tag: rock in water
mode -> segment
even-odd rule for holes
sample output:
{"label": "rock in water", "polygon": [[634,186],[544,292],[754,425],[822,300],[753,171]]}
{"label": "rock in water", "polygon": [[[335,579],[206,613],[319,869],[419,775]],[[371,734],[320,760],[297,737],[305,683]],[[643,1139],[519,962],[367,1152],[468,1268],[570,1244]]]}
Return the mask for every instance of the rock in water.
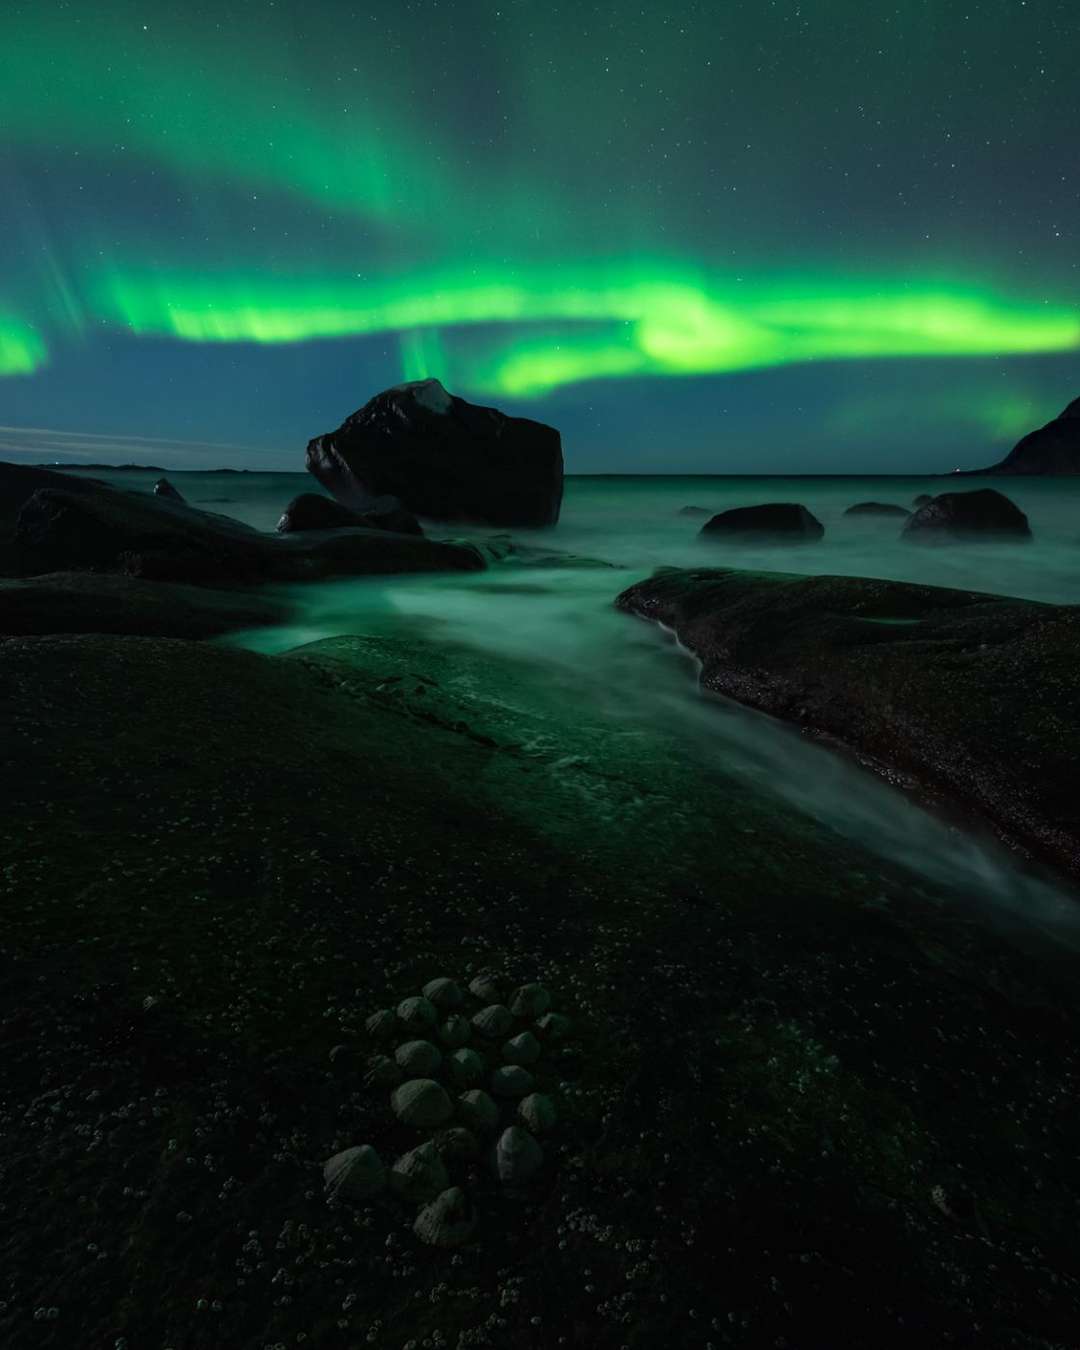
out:
{"label": "rock in water", "polygon": [[1026,515],[1002,494],[992,489],[940,494],[917,510],[905,524],[902,537],[915,542],[942,543],[984,539],[1030,540],[1032,536]]}
{"label": "rock in water", "polygon": [[908,509],[899,505],[875,502],[862,502],[847,508],[844,513],[845,516],[864,515],[891,516],[907,518],[911,513]]}
{"label": "rock in water", "polygon": [[277,524],[277,532],[282,533],[350,527],[378,528],[406,534],[422,535],[423,531],[414,515],[406,510],[393,498],[386,498],[382,504],[386,509],[373,509],[360,514],[332,498],[313,493],[304,493],[296,497],[289,503]]}
{"label": "rock in water", "polygon": [[184,499],[177,489],[165,478],[160,478],[155,482],[153,490],[154,495],[183,503]]}
{"label": "rock in water", "polygon": [[823,538],[825,528],[804,506],[787,503],[771,503],[762,505],[732,509],[713,516],[701,529],[698,536],[705,539],[729,539],[751,541],[781,538],[786,542],[810,541]]}
{"label": "rock in water", "polygon": [[1025,435],[1002,461],[995,465],[975,472],[983,474],[1032,475],[1080,475],[1080,397],[1070,403],[1059,416],[1040,428]]}
{"label": "rock in water", "polygon": [[417,515],[443,521],[467,521],[506,526],[546,526],[558,521],[563,491],[563,463],[560,434],[554,428],[529,419],[509,417],[495,409],[475,405],[448,393],[437,379],[400,384],[375,396],[334,431],[312,439],[307,447],[306,466],[316,479],[346,506],[364,512],[373,496],[390,493]]}

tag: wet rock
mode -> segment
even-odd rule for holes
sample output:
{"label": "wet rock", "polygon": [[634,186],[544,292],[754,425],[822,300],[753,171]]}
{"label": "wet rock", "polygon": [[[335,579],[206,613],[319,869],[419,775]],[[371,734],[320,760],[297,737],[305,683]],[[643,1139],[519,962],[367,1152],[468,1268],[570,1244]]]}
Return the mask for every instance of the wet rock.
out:
{"label": "wet rock", "polygon": [[905,540],[922,543],[946,543],[988,539],[1026,541],[1032,538],[1027,516],[1006,497],[992,488],[972,491],[942,493],[918,509],[906,523],[902,535]]}
{"label": "wet rock", "polygon": [[305,493],[296,497],[289,503],[277,524],[277,532],[284,533],[354,527],[380,529],[421,536],[424,532],[413,514],[405,510],[392,498],[386,498],[384,509],[371,509],[364,512],[354,511],[332,498],[321,494]]}
{"label": "wet rock", "polygon": [[546,526],[557,522],[563,493],[563,464],[560,434],[553,428],[528,419],[509,417],[495,409],[475,405],[448,393],[437,379],[400,384],[375,396],[334,431],[315,438],[307,445],[307,468],[321,484],[345,505],[362,512],[375,495],[392,494],[419,516],[442,521],[468,521],[507,526]]}
{"label": "wet rock", "polygon": [[360,1201],[380,1193],[386,1186],[387,1177],[385,1168],[375,1149],[367,1144],[346,1149],[330,1158],[324,1165],[324,1186],[328,1198],[335,1200]]}
{"label": "wet rock", "polygon": [[785,542],[810,542],[824,537],[824,527],[804,506],[787,503],[772,503],[728,510],[712,517],[701,529],[698,536],[705,540],[760,541],[780,538]]}
{"label": "wet rock", "polygon": [[391,1098],[391,1107],[394,1113],[403,1123],[420,1128],[437,1126],[446,1122],[453,1115],[453,1106],[444,1089],[436,1081],[429,1079],[413,1079],[396,1088]]}
{"label": "wet rock", "polygon": [[433,1198],[449,1186],[449,1175],[434,1143],[427,1141],[403,1155],[394,1164],[389,1175],[390,1186],[401,1198],[414,1203],[419,1203]]}
{"label": "wet rock", "polygon": [[532,1075],[522,1066],[515,1064],[509,1064],[496,1069],[491,1076],[491,1092],[497,1097],[520,1098],[531,1092],[534,1086]]}
{"label": "wet rock", "polygon": [[395,1053],[396,1063],[404,1073],[419,1076],[429,1076],[437,1072],[442,1064],[442,1055],[434,1045],[425,1040],[413,1040],[400,1045]]}
{"label": "wet rock", "polygon": [[438,977],[428,982],[423,989],[423,995],[438,1009],[442,1011],[452,1010],[460,1006],[464,1000],[464,995],[456,982],[448,977]]}
{"label": "wet rock", "polygon": [[541,1052],[540,1044],[530,1032],[526,1031],[512,1038],[505,1043],[502,1049],[503,1058],[508,1064],[527,1065],[534,1063],[538,1058]]}
{"label": "wet rock", "polygon": [[154,495],[182,503],[184,499],[177,489],[165,478],[160,478],[155,483],[153,489]]}
{"label": "wet rock", "polygon": [[540,983],[530,983],[517,989],[511,998],[510,1010],[514,1016],[533,1020],[547,1012],[551,1005],[551,995]]}
{"label": "wet rock", "polygon": [[497,1104],[487,1093],[480,1089],[472,1089],[461,1094],[458,1100],[458,1110],[461,1118],[467,1126],[482,1133],[493,1129],[498,1125],[499,1113]]}
{"label": "wet rock", "polygon": [[502,1005],[492,1004],[476,1013],[472,1019],[472,1024],[476,1031],[484,1037],[493,1038],[505,1035],[510,1029],[513,1023],[512,1017],[508,1009]]}
{"label": "wet rock", "polygon": [[494,1159],[494,1168],[499,1181],[503,1186],[513,1189],[530,1181],[543,1164],[543,1149],[530,1133],[519,1126],[511,1126],[501,1134],[495,1148]]}
{"label": "wet rock", "polygon": [[720,569],[665,569],[620,594],[618,608],[664,624],[701,662],[701,686],[845,743],[868,765],[978,810],[1008,842],[1080,875],[1080,798],[1075,789],[1076,744],[1080,744],[1080,607],[1043,604],[968,592],[856,577],[801,577]]}
{"label": "wet rock", "polygon": [[552,1099],[547,1095],[533,1092],[529,1094],[518,1103],[518,1116],[524,1126],[533,1133],[542,1133],[554,1127],[557,1119],[557,1113]]}
{"label": "wet rock", "polygon": [[458,1186],[444,1191],[419,1212],[414,1222],[413,1229],[417,1237],[426,1244],[440,1248],[449,1249],[463,1245],[473,1233],[476,1222],[476,1215],[466,1193]]}

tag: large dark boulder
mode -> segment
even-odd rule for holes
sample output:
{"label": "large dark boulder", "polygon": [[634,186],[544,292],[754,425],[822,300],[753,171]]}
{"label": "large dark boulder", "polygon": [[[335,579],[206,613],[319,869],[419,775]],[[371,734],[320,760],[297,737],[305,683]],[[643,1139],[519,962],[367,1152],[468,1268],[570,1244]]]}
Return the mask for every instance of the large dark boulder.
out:
{"label": "large dark boulder", "polygon": [[116,573],[156,580],[226,588],[266,581],[295,581],[335,576],[403,572],[483,569],[485,562],[478,550],[382,529],[351,528],[292,535],[266,535],[236,520],[146,493],[113,488],[92,480],[75,480],[64,475],[0,464],[0,574],[27,576],[70,570]]}
{"label": "large dark boulder", "polygon": [[909,517],[912,513],[906,508],[898,505],[870,501],[855,504],[845,510],[844,516],[866,516]]}
{"label": "large dark boulder", "polygon": [[700,538],[751,540],[776,538],[788,542],[807,542],[824,537],[824,527],[804,506],[787,503],[772,503],[728,510],[714,516],[701,529]]}
{"label": "large dark boulder", "polygon": [[1080,475],[1080,397],[1070,403],[1059,416],[1043,426],[1025,435],[1002,461],[985,469],[973,471],[978,474],[1023,475]]}
{"label": "large dark boulder", "polygon": [[306,467],[337,499],[358,512],[368,510],[372,498],[390,493],[417,515],[439,521],[474,522],[505,526],[548,526],[558,521],[563,489],[563,463],[560,434],[554,428],[529,419],[508,417],[496,409],[474,405],[448,393],[437,379],[402,384],[382,392],[349,417],[336,431],[314,438],[307,446]]}
{"label": "large dark boulder", "polygon": [[993,489],[940,494],[918,509],[905,524],[902,537],[915,542],[938,543],[1001,539],[1024,541],[1032,538],[1026,515],[1005,496]]}
{"label": "large dark boulder", "polygon": [[372,509],[364,513],[356,512],[332,498],[317,493],[305,493],[297,496],[289,503],[277,524],[278,533],[287,533],[353,527],[388,530],[405,534],[422,535],[423,531],[414,515],[402,507],[396,499],[388,497],[376,503]]}
{"label": "large dark boulder", "polygon": [[1080,878],[1080,795],[1076,791],[1076,747],[1080,742],[1080,606],[1059,606],[873,579],[666,568],[620,594],[616,607],[665,625],[702,663],[702,687],[844,743],[888,778],[909,777],[924,788],[977,808],[1010,843],[1054,862]]}
{"label": "large dark boulder", "polygon": [[160,478],[155,482],[153,490],[154,495],[178,502],[183,502],[184,498],[175,487],[171,484],[167,478]]}

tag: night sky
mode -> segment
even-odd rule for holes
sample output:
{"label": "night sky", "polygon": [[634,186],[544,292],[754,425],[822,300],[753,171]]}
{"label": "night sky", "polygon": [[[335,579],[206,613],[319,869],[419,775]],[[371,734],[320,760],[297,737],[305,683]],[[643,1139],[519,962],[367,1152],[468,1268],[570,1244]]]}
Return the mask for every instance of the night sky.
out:
{"label": "night sky", "polygon": [[570,472],[928,472],[989,462],[1080,393],[1080,7],[1075,0],[715,0],[669,3],[429,0],[90,3],[4,0],[0,19],[0,456],[35,459],[142,460],[174,467],[303,467],[303,446],[389,384],[435,374],[455,393],[558,425]]}

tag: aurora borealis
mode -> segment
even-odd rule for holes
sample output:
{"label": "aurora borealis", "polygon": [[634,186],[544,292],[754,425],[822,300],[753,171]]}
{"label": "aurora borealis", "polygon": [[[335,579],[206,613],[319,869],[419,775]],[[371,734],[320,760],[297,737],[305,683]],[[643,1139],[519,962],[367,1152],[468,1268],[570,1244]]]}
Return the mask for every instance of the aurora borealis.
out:
{"label": "aurora borealis", "polygon": [[[571,472],[923,472],[986,459],[1080,392],[1080,280],[1074,135],[1080,104],[1073,73],[1080,21],[1066,2],[917,0],[887,12],[849,0],[676,3],[631,9],[619,4],[377,2],[364,7],[268,0],[242,4],[10,3],[0,17],[4,253],[0,262],[0,425],[63,431],[75,435],[229,443],[231,464],[300,468],[303,442],[394,381],[436,374],[456,393],[559,424]],[[37,453],[41,437],[31,431],[16,452]]]}

